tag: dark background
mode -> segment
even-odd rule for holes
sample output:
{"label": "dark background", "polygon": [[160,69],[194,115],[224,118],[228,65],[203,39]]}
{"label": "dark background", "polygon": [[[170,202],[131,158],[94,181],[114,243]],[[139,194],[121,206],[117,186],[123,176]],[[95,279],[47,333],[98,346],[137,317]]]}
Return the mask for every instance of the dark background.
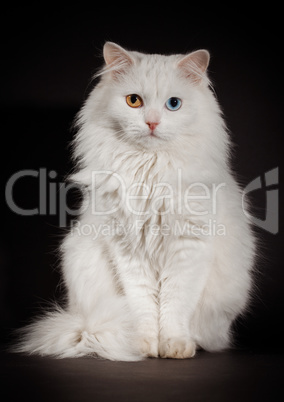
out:
{"label": "dark background", "polygon": [[[102,63],[102,46],[107,39],[133,50],[165,54],[186,52],[200,48],[207,48],[212,56],[209,72],[235,146],[232,162],[240,181],[245,185],[255,178],[282,164],[282,128],[283,110],[281,81],[282,71],[281,33],[278,17],[283,11],[253,10],[230,4],[230,9],[219,8],[209,9],[204,4],[196,8],[191,5],[158,4],[156,8],[141,4],[139,10],[108,5],[96,8],[79,3],[73,6],[52,8],[42,5],[37,8],[26,6],[5,7],[1,14],[1,101],[2,177],[3,189],[10,176],[21,169],[56,171],[56,179],[47,178],[47,186],[54,182],[57,188],[71,168],[69,144],[74,134],[71,128],[75,116],[92,87],[91,77]],[[11,330],[24,324],[49,301],[61,296],[58,249],[64,230],[59,228],[58,215],[23,217],[11,212],[3,200],[1,219],[2,235],[0,246],[0,303],[1,341],[9,341]],[[257,293],[248,315],[237,323],[237,342],[240,347],[280,350],[283,342],[283,315],[284,311],[282,247],[283,241],[283,226],[280,221],[280,232],[276,236],[259,229],[262,256],[257,265]],[[20,179],[15,188],[14,197],[17,204],[23,208],[36,208],[39,202],[39,187],[37,178]],[[257,216],[264,218],[265,192],[260,190],[251,195]]]}

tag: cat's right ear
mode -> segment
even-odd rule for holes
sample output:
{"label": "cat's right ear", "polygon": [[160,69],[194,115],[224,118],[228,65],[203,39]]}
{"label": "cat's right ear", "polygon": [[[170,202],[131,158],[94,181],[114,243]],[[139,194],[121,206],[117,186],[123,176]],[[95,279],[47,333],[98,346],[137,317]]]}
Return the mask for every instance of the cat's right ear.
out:
{"label": "cat's right ear", "polygon": [[106,65],[107,66],[107,70],[111,72],[114,78],[116,78],[120,75],[125,72],[126,69],[132,65],[134,61],[128,52],[120,46],[112,42],[106,42],[103,49],[103,54]]}

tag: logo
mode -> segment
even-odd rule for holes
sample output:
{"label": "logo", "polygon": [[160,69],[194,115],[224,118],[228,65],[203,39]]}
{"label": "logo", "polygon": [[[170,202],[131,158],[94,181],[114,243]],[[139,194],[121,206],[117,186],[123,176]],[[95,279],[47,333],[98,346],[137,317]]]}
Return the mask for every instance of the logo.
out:
{"label": "logo", "polygon": [[[245,215],[249,218],[252,223],[258,227],[263,229],[273,234],[277,234],[279,230],[279,189],[274,187],[279,185],[279,169],[275,168],[265,173],[264,178],[264,186],[262,183],[261,176],[259,176],[252,181],[247,185],[243,191],[242,204]],[[261,219],[254,216],[247,212],[245,206],[245,199],[248,194],[257,190],[265,191],[266,206],[265,209],[265,218]]]}
{"label": "logo", "polygon": [[[58,215],[60,227],[65,227],[67,223],[67,216],[79,216],[86,209],[90,207],[93,215],[111,215],[123,205],[129,213],[135,215],[135,219],[152,214],[161,215],[169,214],[179,216],[185,214],[200,218],[213,217],[217,214],[217,201],[219,194],[226,187],[226,183],[213,183],[209,186],[203,183],[192,183],[186,188],[182,189],[182,171],[178,168],[175,186],[164,182],[155,183],[152,189],[143,182],[132,183],[128,188],[123,178],[114,172],[106,171],[92,171],[92,182],[90,188],[78,183],[67,183],[55,181],[57,174],[54,170],[49,172],[44,167],[38,170],[24,170],[14,173],[7,182],[5,191],[6,203],[13,212],[22,216],[45,215]],[[272,234],[277,234],[279,230],[279,168],[276,167],[251,181],[244,189],[242,195],[242,206],[243,212],[254,225]],[[19,206],[14,197],[14,188],[20,180],[28,180],[33,180],[38,198],[37,204],[29,208]],[[261,191],[265,201],[265,215],[262,219],[251,214],[246,206],[249,195],[256,191]],[[103,182],[108,186],[108,191],[116,190],[119,200],[109,199],[107,203],[97,202],[100,196],[100,189]],[[70,207],[68,199],[69,192],[75,190],[84,200],[83,205]]]}

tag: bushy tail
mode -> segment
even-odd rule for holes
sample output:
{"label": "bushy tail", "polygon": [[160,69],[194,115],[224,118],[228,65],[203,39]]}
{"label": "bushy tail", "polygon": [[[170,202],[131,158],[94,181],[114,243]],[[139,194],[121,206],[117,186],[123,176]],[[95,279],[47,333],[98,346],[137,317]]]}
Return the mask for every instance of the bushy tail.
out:
{"label": "bushy tail", "polygon": [[19,341],[12,349],[13,352],[22,352],[32,354],[38,354],[43,356],[50,355],[58,358],[77,357],[88,355],[112,360],[127,361],[134,361],[141,360],[143,357],[136,344],[137,340],[133,326],[133,320],[125,312],[125,305],[118,303],[114,308],[113,304],[108,310],[105,300],[101,307],[97,306],[96,313],[87,318],[78,314],[64,310],[58,306],[53,312],[47,313],[33,323],[19,330]]}

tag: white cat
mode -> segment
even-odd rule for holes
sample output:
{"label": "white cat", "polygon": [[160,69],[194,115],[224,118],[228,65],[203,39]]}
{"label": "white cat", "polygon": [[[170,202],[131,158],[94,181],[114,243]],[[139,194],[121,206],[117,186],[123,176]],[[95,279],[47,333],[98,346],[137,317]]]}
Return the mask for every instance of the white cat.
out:
{"label": "white cat", "polygon": [[197,347],[210,351],[219,351],[231,345],[230,327],[235,318],[245,310],[251,293],[252,281],[251,273],[255,254],[254,238],[242,208],[241,192],[230,170],[229,163],[230,142],[218,104],[211,90],[206,71],[209,61],[209,53],[204,49],[185,55],[150,55],[126,50],[114,43],[107,42],[104,47],[105,66],[98,75],[100,80],[84,105],[78,119],[79,130],[74,142],[74,155],[78,168],[72,179],[86,187],[80,218],[72,227],[62,246],[62,265],[68,300],[64,309],[59,308],[46,314],[24,330],[22,340],[15,350],[59,357],[72,357],[91,355],[114,360],[138,360],[146,356],[169,358],[188,358],[194,356]]}

